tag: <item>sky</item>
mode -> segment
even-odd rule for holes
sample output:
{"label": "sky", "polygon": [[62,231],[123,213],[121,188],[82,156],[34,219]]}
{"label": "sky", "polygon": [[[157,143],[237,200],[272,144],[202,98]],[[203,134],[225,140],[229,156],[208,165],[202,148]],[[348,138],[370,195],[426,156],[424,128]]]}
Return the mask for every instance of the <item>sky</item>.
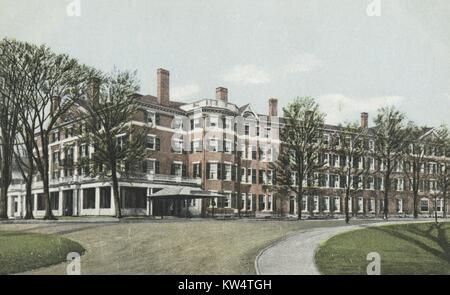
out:
{"label": "sky", "polygon": [[295,0],[46,0],[0,0],[0,38],[8,37],[37,44],[47,44],[56,52],[69,54],[82,62],[109,72],[115,67],[124,70],[137,71],[142,93],[156,95],[156,70],[161,67],[171,71],[171,99],[188,102],[204,98],[215,98],[215,87],[228,87],[230,101],[240,105],[251,103],[255,111],[266,114],[268,110],[268,98],[278,98],[280,110],[297,96],[315,97],[326,117],[326,122],[333,124],[359,120],[360,112],[369,112],[370,125],[378,108],[387,105],[394,105],[406,113],[408,119],[421,125],[438,126],[442,123],[450,124],[450,0],[317,0],[313,1]]}

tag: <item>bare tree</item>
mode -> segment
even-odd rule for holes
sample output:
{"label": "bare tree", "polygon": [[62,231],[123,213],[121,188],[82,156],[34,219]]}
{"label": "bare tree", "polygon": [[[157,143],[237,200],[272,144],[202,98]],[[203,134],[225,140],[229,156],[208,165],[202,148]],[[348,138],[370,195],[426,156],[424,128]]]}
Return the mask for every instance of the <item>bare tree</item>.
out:
{"label": "bare tree", "polygon": [[449,162],[450,154],[450,136],[449,131],[446,125],[441,125],[437,132],[438,134],[436,141],[437,150],[439,159],[436,176],[437,180],[437,186],[439,194],[442,199],[443,214],[443,218],[447,218],[447,212],[448,202],[450,187],[450,160]]}
{"label": "bare tree", "polygon": [[31,85],[30,89],[24,95],[21,101],[27,110],[36,116],[36,129],[27,121],[22,120],[25,129],[28,134],[38,134],[33,142],[34,150],[33,155],[37,170],[40,174],[43,182],[43,186],[45,206],[45,212],[44,219],[55,219],[52,213],[50,205],[49,180],[49,174],[50,170],[49,161],[49,151],[50,135],[54,132],[58,132],[58,124],[64,120],[64,116],[71,107],[84,96],[87,89],[87,82],[93,71],[85,66],[80,65],[77,61],[64,54],[54,54],[47,46],[43,45],[39,47],[25,43],[26,52],[24,53],[26,57],[25,62],[18,65],[22,68],[22,74]]}
{"label": "bare tree", "polygon": [[79,111],[79,116],[82,116],[86,131],[82,135],[82,142],[93,147],[95,151],[90,158],[81,159],[80,165],[87,168],[91,176],[111,179],[113,185],[114,201],[117,218],[121,218],[121,200],[119,188],[119,179],[142,171],[142,165],[146,156],[146,145],[147,129],[142,126],[133,126],[131,122],[139,109],[139,105],[133,95],[139,90],[134,73],[114,71],[110,76],[103,76],[93,80],[91,95]]}
{"label": "bare tree", "polygon": [[388,219],[389,207],[389,196],[391,189],[391,183],[394,170],[396,167],[396,163],[402,158],[402,154],[406,143],[406,137],[407,133],[404,124],[405,119],[404,115],[393,107],[384,107],[378,110],[378,113],[374,121],[376,126],[374,129],[375,133],[375,148],[376,158],[383,164],[384,196],[384,210],[383,215],[386,220]]}
{"label": "bare tree", "polygon": [[275,189],[283,192],[287,188],[291,190],[296,194],[297,204],[298,219],[301,220],[302,204],[305,190],[304,181],[306,181],[308,189],[312,187],[314,179],[314,172],[318,170],[324,166],[325,162],[319,160],[319,156],[324,147],[323,142],[324,116],[319,110],[318,104],[311,97],[296,98],[295,100],[283,109],[284,113],[284,123],[280,131],[280,136],[281,144],[278,159],[270,165],[276,174],[276,184]]}
{"label": "bare tree", "polygon": [[418,218],[419,192],[421,182],[427,178],[427,174],[422,173],[422,169],[426,164],[426,153],[425,153],[427,144],[421,140],[421,136],[426,132],[426,127],[418,127],[412,122],[408,124],[406,136],[406,143],[404,147],[402,161],[403,159],[403,170],[408,180],[413,197],[413,210],[414,218]]}
{"label": "bare tree", "polygon": [[8,190],[12,179],[12,167],[14,155],[14,146],[16,142],[17,131],[20,124],[19,117],[20,112],[15,103],[24,93],[28,87],[29,82],[22,74],[22,70],[20,65],[26,61],[26,57],[24,54],[24,45],[12,40],[4,39],[0,43],[0,219],[7,219],[7,199]]}
{"label": "bare tree", "polygon": [[334,140],[339,140],[335,143],[332,143],[332,148],[339,156],[342,160],[336,172],[338,173],[340,181],[340,185],[344,190],[344,204],[345,220],[348,224],[350,219],[349,208],[349,201],[356,193],[361,191],[364,187],[364,184],[369,176],[370,167],[370,163],[366,158],[369,151],[366,144],[368,141],[368,129],[361,127],[355,123],[349,123],[342,127],[335,136]]}

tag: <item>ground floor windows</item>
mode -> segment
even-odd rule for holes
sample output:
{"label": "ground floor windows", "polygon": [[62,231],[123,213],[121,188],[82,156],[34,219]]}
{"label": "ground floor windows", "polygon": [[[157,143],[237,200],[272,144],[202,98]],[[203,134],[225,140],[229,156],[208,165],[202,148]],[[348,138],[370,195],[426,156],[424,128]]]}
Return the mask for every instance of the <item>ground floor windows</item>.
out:
{"label": "ground floor windows", "polygon": [[358,200],[358,211],[359,213],[363,213],[364,211],[364,201],[362,197],[359,197]]}
{"label": "ground floor windows", "polygon": [[368,210],[371,214],[372,213],[375,211],[375,199],[371,198],[370,200],[369,198],[368,205]]}
{"label": "ground floor windows", "polygon": [[111,208],[111,187],[101,187],[100,190],[100,208],[104,209],[108,209]]}
{"label": "ground floor windows", "polygon": [[38,194],[37,197],[37,210],[45,210],[45,201],[44,194]]}
{"label": "ground floor windows", "polygon": [[147,208],[147,200],[146,193],[147,195],[147,190],[146,188],[142,188],[122,187],[120,192],[121,194],[122,208],[127,209],[131,208],[133,209],[137,208],[139,209],[143,209]]}
{"label": "ground floor windows", "polygon": [[58,210],[59,208],[59,192],[52,192],[50,193],[51,199],[50,197],[51,209],[54,210]]}
{"label": "ground floor windows", "polygon": [[95,188],[89,188],[87,189],[83,189],[83,209],[95,209]]}
{"label": "ground floor windows", "polygon": [[340,197],[334,197],[334,203],[333,210],[334,212],[338,212],[342,211],[340,209]]}
{"label": "ground floor windows", "polygon": [[422,199],[420,202],[420,211],[423,212],[428,212],[429,210],[429,200],[427,199]]}
{"label": "ground floor windows", "polygon": [[265,210],[265,196],[263,195],[259,195],[258,198],[258,207],[259,211],[261,211]]}

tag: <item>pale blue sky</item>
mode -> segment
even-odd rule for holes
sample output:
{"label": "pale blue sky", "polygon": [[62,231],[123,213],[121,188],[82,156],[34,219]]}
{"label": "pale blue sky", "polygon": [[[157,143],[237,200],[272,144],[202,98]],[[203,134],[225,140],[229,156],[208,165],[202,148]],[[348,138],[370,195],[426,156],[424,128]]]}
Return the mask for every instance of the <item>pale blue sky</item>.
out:
{"label": "pale blue sky", "polygon": [[385,104],[395,104],[407,113],[409,118],[421,124],[438,125],[443,122],[450,123],[450,0],[380,0],[381,16],[367,16],[366,7],[375,0],[322,0],[318,1],[282,0],[273,1],[257,0],[224,1],[204,0],[80,0],[81,16],[68,16],[66,8],[74,0],[0,0],[0,37],[6,36],[36,43],[46,43],[56,51],[68,53],[85,63],[109,72],[114,66],[122,69],[137,70],[141,83],[141,93],[156,94],[156,69],[162,67],[171,71],[171,93],[177,100],[190,101],[200,98],[214,97],[217,85],[229,88],[229,100],[238,104],[252,103],[257,111],[266,113],[268,97],[277,97],[281,107],[297,96],[312,96],[317,98],[323,110],[328,113],[327,121],[331,123],[358,119],[360,111],[368,111],[373,119],[376,108]]}

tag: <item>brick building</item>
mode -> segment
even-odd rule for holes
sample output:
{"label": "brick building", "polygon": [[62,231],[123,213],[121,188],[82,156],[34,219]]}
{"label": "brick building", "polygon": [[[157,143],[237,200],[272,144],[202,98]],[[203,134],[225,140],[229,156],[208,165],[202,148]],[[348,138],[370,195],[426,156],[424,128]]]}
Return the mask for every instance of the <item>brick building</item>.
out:
{"label": "brick building", "polygon": [[[139,103],[141,108],[132,124],[151,128],[146,143],[148,157],[141,170],[131,177],[120,179],[121,203],[123,215],[185,215],[188,210],[191,215],[231,214],[236,213],[239,202],[242,214],[251,216],[296,215],[297,211],[294,195],[280,196],[273,190],[274,174],[269,165],[275,159],[279,144],[278,135],[280,124],[278,116],[277,98],[268,99],[268,110],[266,114],[257,114],[249,104],[241,106],[229,101],[227,88],[217,87],[215,99],[202,99],[188,104],[170,100],[170,73],[162,68],[157,70],[157,96],[136,94],[135,98]],[[78,133],[82,126],[79,122],[66,122],[53,132],[49,146],[51,174],[50,179],[51,205],[55,216],[114,215],[115,210],[110,182],[86,176],[83,170],[73,165],[82,157],[88,157],[94,150],[79,143]],[[305,216],[340,216],[343,212],[343,190],[339,176],[333,171],[344,161],[336,154],[326,151],[327,170],[317,175],[313,190],[304,199],[302,208]],[[383,182],[374,176],[362,192],[350,200],[349,208],[353,215],[372,216],[381,214],[383,206],[382,194]],[[179,185],[197,187],[225,195],[213,202],[201,199],[183,200],[154,200],[148,197],[165,188]],[[412,197],[400,163],[394,177],[395,188],[390,199],[390,214],[402,216],[412,215]],[[8,216],[20,218],[25,215],[25,185],[18,178],[10,188]],[[422,215],[430,215],[435,210],[429,196],[437,186],[432,177],[421,185],[421,197],[419,208]],[[38,217],[45,214],[42,183],[37,175],[33,185],[33,214]],[[429,162],[423,168],[423,173],[433,174],[441,162],[450,160],[432,150],[429,155]],[[325,137],[340,131],[338,126],[325,125]],[[361,113],[361,127],[369,128],[368,113]],[[442,215],[443,200],[438,198],[437,212]],[[437,136],[431,128],[423,137]],[[377,162],[369,157],[374,170]],[[368,149],[373,149],[374,142],[370,140]],[[236,179],[240,168],[241,180]]]}

